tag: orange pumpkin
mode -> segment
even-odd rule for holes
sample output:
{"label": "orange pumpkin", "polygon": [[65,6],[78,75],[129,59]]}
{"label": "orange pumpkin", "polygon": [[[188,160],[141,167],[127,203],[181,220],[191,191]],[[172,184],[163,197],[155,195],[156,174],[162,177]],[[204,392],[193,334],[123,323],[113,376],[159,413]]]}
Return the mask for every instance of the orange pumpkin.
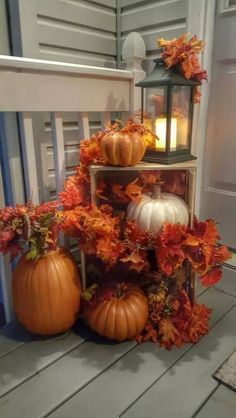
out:
{"label": "orange pumpkin", "polygon": [[58,334],[67,331],[76,321],[80,306],[81,290],[80,280],[76,264],[69,252],[64,249],[60,248],[41,257],[37,261],[31,260],[27,260],[25,254],[19,261],[13,274],[13,280],[12,284],[14,305],[16,314],[19,320],[30,332],[45,336]]}
{"label": "orange pumpkin", "polygon": [[89,310],[87,318],[89,326],[96,332],[101,335],[113,340],[123,341],[129,339],[131,339],[140,333],[144,329],[148,316],[148,309],[147,298],[141,289],[134,285],[130,284],[124,284],[122,285],[118,285],[112,296],[108,299],[99,301],[95,307]]}
{"label": "orange pumpkin", "polygon": [[109,133],[102,138],[101,145],[102,153],[104,162],[111,165],[118,166],[132,166],[137,164],[140,162],[144,155],[146,148],[145,142],[143,138],[143,135],[137,132],[127,132],[125,133],[117,131],[119,132],[115,132]]}

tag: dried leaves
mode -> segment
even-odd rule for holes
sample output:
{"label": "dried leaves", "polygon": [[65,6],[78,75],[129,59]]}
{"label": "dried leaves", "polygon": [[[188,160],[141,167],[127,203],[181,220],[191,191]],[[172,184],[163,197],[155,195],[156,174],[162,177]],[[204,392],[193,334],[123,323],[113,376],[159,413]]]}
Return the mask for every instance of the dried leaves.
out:
{"label": "dried leaves", "polygon": [[[188,40],[187,35],[188,34],[184,34],[177,39],[167,40],[162,38],[158,40],[158,45],[162,50],[162,56],[167,67],[168,68],[175,66],[179,66],[180,71],[186,79],[191,79],[196,81],[200,83],[200,85],[203,80],[207,80],[207,75],[206,71],[202,69],[198,60],[198,54],[203,50],[204,46],[204,42],[197,39],[197,36],[194,36]],[[200,93],[196,87],[194,98],[194,102],[197,103],[200,101]]]}
{"label": "dried leaves", "polygon": [[26,249],[27,253],[27,258],[37,259],[41,255],[48,251],[52,250],[56,248],[56,244],[58,232],[58,226],[55,217],[55,212],[59,202],[50,202],[39,205],[33,205],[31,201],[26,206],[22,205],[16,205],[16,207],[7,207],[0,210],[0,252],[9,253],[12,260],[19,253],[23,253]]}
{"label": "dried leaves", "polygon": [[[177,295],[173,296],[171,301],[169,304],[169,310],[164,310],[162,305],[162,312],[160,319],[157,321],[151,318],[158,318],[160,310],[160,305],[164,304],[162,302],[156,305],[151,302],[152,308],[152,315],[149,316],[149,320],[142,334],[137,337],[138,343],[146,341],[159,342],[160,346],[170,350],[173,346],[180,347],[185,343],[195,343],[204,335],[208,332],[208,321],[211,310],[206,308],[204,305],[196,304],[192,306],[188,297],[184,290],[180,290]],[[156,316],[155,313],[155,308],[156,310]]]}

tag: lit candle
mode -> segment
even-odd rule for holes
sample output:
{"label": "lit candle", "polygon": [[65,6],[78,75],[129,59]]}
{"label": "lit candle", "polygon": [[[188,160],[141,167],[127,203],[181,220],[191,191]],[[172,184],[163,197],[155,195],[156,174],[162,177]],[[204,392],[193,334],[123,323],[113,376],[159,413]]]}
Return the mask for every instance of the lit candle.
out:
{"label": "lit candle", "polygon": [[[159,139],[160,140],[156,140],[156,149],[159,151],[165,151],[166,149],[166,131],[167,119],[165,118],[157,118],[155,122],[155,132]],[[171,128],[170,149],[171,151],[175,151],[177,146],[177,118],[171,118]]]}

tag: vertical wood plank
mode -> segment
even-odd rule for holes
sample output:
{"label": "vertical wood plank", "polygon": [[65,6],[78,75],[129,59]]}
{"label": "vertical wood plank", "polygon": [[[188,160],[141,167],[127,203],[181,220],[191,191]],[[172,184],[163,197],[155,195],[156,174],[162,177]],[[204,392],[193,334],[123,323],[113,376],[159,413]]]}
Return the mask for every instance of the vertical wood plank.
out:
{"label": "vertical wood plank", "polygon": [[38,183],[37,172],[37,168],[35,151],[33,129],[32,119],[29,112],[22,112],[19,117],[20,125],[20,131],[22,147],[23,159],[24,172],[25,176],[26,190],[26,194],[27,200],[30,200],[33,194],[33,202],[38,205],[39,201]]}
{"label": "vertical wood plank", "polygon": [[[11,267],[9,263],[9,256],[4,256],[0,253],[0,276],[3,299],[4,308],[6,323],[9,323],[14,318],[13,307],[12,297],[11,284],[11,278],[12,276]],[[1,167],[0,168],[0,207],[3,207],[5,205],[4,198],[4,194],[2,178]]]}
{"label": "vertical wood plank", "polygon": [[14,204],[25,204],[25,192],[24,183],[23,172],[22,168],[23,166],[21,158],[20,145],[20,140],[16,114],[12,112],[5,112],[0,124],[2,123],[2,128],[3,126],[5,131],[6,145],[8,154],[10,174],[11,178],[12,198]]}
{"label": "vertical wood plank", "polygon": [[81,140],[85,138],[89,138],[90,136],[89,121],[88,112],[79,112],[78,115],[79,134],[79,139]]}
{"label": "vertical wood plank", "polygon": [[81,251],[80,253],[81,259],[81,266],[80,266],[82,282],[82,290],[85,291],[86,289],[86,256],[84,252],[85,251]]}
{"label": "vertical wood plank", "polygon": [[61,113],[53,112],[50,114],[52,133],[52,141],[54,150],[53,155],[54,159],[55,177],[56,190],[57,194],[62,190],[65,179],[65,162],[64,143],[63,124],[63,120],[60,114]]}
{"label": "vertical wood plank", "polygon": [[[79,138],[80,140],[91,137],[90,136],[89,119],[88,112],[79,112],[78,115],[79,134]],[[81,265],[80,265],[82,284],[82,290],[85,291],[86,287],[86,256],[84,252],[85,251],[80,251]]]}

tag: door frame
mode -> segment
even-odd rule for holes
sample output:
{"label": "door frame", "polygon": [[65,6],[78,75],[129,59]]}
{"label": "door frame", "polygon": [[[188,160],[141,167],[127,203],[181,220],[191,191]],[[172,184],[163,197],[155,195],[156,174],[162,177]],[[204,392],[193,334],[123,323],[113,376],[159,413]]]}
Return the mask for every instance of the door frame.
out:
{"label": "door frame", "polygon": [[215,20],[217,1],[215,0],[188,0],[187,25],[187,31],[192,35],[196,34],[199,39],[204,41],[205,43],[204,53],[200,57],[200,62],[203,68],[207,71],[208,77],[208,82],[203,85],[201,89],[201,100],[200,104],[195,105],[193,125],[192,148],[192,154],[197,156],[198,165],[195,200],[195,212],[198,217],[200,213],[200,203],[202,187],[204,155],[208,109],[211,85],[211,78],[213,55],[214,32]]}

